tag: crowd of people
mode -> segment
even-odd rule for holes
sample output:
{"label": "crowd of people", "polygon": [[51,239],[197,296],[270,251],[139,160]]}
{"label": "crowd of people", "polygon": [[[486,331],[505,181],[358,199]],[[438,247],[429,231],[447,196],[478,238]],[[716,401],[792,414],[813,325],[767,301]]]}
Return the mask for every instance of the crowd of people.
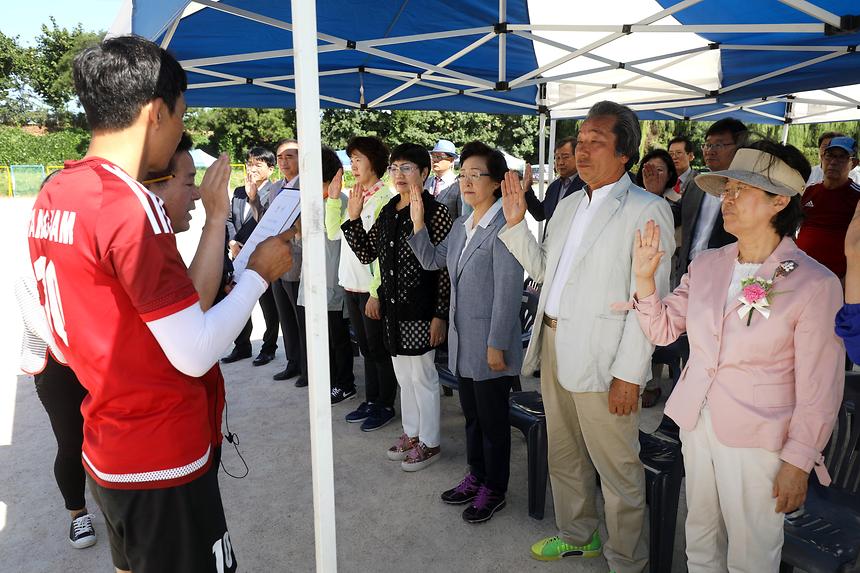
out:
{"label": "crowd of people", "polygon": [[[529,553],[537,560],[605,556],[612,572],[643,572],[649,561],[644,472],[639,457],[639,411],[661,398],[660,372],[651,365],[656,344],[674,352],[685,337],[690,357],[665,407],[680,429],[686,476],[687,567],[691,571],[778,571],[783,540],[783,515],[802,506],[810,471],[826,486],[829,479],[822,455],[841,403],[846,357],[860,358],[860,188],[849,179],[858,157],[855,139],[834,132],[821,139],[821,182],[801,153],[791,146],[755,139],[745,125],[732,117],[711,124],[701,147],[709,173],[694,172],[695,143],[682,135],[639,159],[640,123],[631,109],[606,100],[592,106],[576,137],[559,141],[555,150],[557,177],[542,200],[532,191],[531,176],[508,170],[504,155],[486,142],[438,142],[432,150],[410,142],[390,148],[377,137],[357,135],[346,146],[355,185],[344,190],[342,164],[333,149],[321,148],[322,182],[300,181],[297,140],[284,139],[272,151],[260,145],[246,152],[247,178],[228,200],[229,160],[221,156],[195,186],[190,137],[183,131],[185,72],[169,53],[144,39],[115,37],[82,52],[74,62],[74,85],[93,134],[87,154],[46,181],[34,205],[28,236],[33,270],[17,287],[27,332],[24,370],[32,373],[58,442],[55,476],[72,519],[68,538],[78,548],[96,543],[92,519],[83,499],[86,480],[105,518],[114,566],[121,573],[236,571],[237,565],[217,487],[226,386],[219,365],[252,358],[250,313],[259,301],[267,327],[253,366],[274,361],[280,329],[288,362],[273,378],[308,386],[300,223],[256,246],[243,273],[233,278],[232,263],[278,194],[307,184],[320,189],[325,215],[325,257],[332,405],[357,397],[352,337],[363,356],[364,399],[344,418],[369,433],[395,420],[398,388],[401,436],[382,453],[408,473],[423,470],[441,458],[440,391],[435,352],[447,344],[448,369],[457,377],[465,428],[468,470],[439,495],[443,503],[464,506],[462,520],[481,524],[505,507],[510,468],[509,394],[521,376],[540,371],[557,533],[534,542]],[[200,199],[206,220],[193,261],[186,268],[172,235],[189,229],[190,211]],[[529,347],[523,353],[520,308],[524,276],[542,285]],[[546,224],[540,240],[527,228],[526,214]],[[608,539],[599,534],[598,478]]]}

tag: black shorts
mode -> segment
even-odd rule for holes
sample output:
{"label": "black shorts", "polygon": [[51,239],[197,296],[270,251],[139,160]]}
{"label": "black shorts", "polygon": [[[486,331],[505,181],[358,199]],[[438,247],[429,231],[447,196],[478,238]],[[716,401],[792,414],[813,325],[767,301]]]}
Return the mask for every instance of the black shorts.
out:
{"label": "black shorts", "polygon": [[116,568],[137,573],[219,573],[236,572],[237,565],[226,524],[217,478],[218,466],[215,455],[210,469],[205,474],[193,481],[177,487],[143,490],[123,490],[106,488],[99,485],[88,475],[91,491],[105,518],[109,535],[113,563]]}

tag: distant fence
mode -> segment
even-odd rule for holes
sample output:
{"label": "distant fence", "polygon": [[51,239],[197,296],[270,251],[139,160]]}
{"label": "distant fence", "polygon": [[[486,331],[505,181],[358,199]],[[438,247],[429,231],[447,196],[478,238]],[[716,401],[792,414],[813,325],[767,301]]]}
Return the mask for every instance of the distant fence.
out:
{"label": "distant fence", "polygon": [[[19,197],[36,196],[45,177],[55,171],[63,169],[64,165],[0,165],[0,196]],[[231,189],[243,185],[246,171],[244,164],[231,164],[232,172],[230,182]],[[206,168],[197,168],[196,184],[200,183]]]}

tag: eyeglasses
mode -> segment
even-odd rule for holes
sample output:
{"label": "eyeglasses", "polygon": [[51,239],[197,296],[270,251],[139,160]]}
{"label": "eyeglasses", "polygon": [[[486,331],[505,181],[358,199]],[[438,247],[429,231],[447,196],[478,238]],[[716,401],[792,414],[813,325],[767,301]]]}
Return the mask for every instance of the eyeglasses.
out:
{"label": "eyeglasses", "polygon": [[164,182],[175,178],[175,174],[169,174],[164,176],[156,178],[148,179],[141,182],[144,186],[148,186],[154,184]]}
{"label": "eyeglasses", "polygon": [[838,163],[843,163],[848,161],[852,158],[846,153],[834,153],[829,150],[824,152],[823,158],[831,162]]}
{"label": "eyeglasses", "polygon": [[399,165],[391,165],[388,167],[388,171],[391,176],[395,176],[399,172],[407,176],[418,171],[418,167],[416,165],[408,164],[403,164]]}
{"label": "eyeglasses", "polygon": [[718,153],[730,147],[734,147],[737,145],[733,143],[704,143],[701,148],[705,151],[713,150]]}
{"label": "eyeglasses", "polygon": [[449,159],[452,159],[452,157],[446,153],[438,152],[434,153],[430,153],[432,159],[437,161]]}
{"label": "eyeglasses", "polygon": [[[668,151],[669,155],[674,158],[678,157],[682,157],[687,155],[687,151]],[[709,145],[704,143],[703,148],[704,149],[706,145]],[[716,150],[719,151],[719,149]]]}
{"label": "eyeglasses", "polygon": [[481,177],[489,177],[490,175],[489,173],[477,172],[470,173],[460,173],[457,178],[461,181],[468,181],[472,183],[477,183]]}
{"label": "eyeglasses", "polygon": [[246,163],[246,169],[255,169],[260,170],[269,168],[269,165],[266,163]]}
{"label": "eyeglasses", "polygon": [[724,188],[719,197],[721,201],[729,200],[736,201],[740,195],[744,188],[736,187],[731,189]]}

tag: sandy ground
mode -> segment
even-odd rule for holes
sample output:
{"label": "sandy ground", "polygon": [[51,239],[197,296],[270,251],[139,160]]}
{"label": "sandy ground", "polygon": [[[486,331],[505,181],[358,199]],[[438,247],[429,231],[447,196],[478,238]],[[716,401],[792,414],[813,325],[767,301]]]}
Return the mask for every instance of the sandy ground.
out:
{"label": "sandy ground", "polygon": [[[460,520],[460,509],[442,504],[437,495],[460,480],[465,467],[465,443],[462,417],[456,395],[442,398],[442,460],[422,472],[407,474],[385,458],[385,451],[400,433],[399,420],[374,433],[362,433],[357,425],[344,423],[343,416],[358,404],[358,399],[333,407],[333,425],[337,539],[326,541],[326,551],[337,551],[340,572],[469,572],[560,571],[607,572],[604,558],[546,564],[531,560],[527,549],[537,539],[555,533],[551,496],[549,491],[545,520],[537,521],[527,514],[525,441],[514,429],[508,506],[486,524],[471,526]],[[275,362],[255,369],[248,360],[225,366],[230,429],[241,437],[240,450],[251,471],[245,479],[233,479],[221,471],[220,480],[224,504],[240,570],[256,572],[307,572],[315,569],[308,399],[308,391],[270,378],[285,364],[281,345]],[[21,328],[11,284],[28,263],[25,228],[32,199],[1,199],[0,228],[8,229],[10,240],[6,272],[0,275],[0,454],[0,570],[15,573],[71,571],[112,572],[104,520],[91,500],[99,541],[92,549],[74,550],[67,541],[68,519],[51,472],[55,447],[47,416],[35,394],[31,378],[21,374],[17,367]],[[192,231],[179,236],[179,248],[186,257],[194,250],[203,212],[196,212]],[[682,521],[686,511],[682,497],[673,571],[684,571]],[[224,463],[229,472],[240,476],[244,469],[235,449],[225,442]],[[656,428],[662,405],[643,414],[642,428]],[[255,309],[255,351],[259,349],[262,317]],[[360,398],[363,394],[361,358],[355,364]],[[524,379],[523,389],[537,389],[536,379]]]}

